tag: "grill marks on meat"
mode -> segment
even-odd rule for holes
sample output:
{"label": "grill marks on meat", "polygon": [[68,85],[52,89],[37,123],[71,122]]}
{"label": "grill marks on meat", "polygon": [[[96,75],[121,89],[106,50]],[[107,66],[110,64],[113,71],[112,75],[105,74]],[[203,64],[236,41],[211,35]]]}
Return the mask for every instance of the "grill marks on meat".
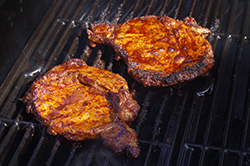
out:
{"label": "grill marks on meat", "polygon": [[211,46],[205,38],[211,31],[198,25],[194,19],[190,17],[185,17],[182,21],[173,19],[166,16],[155,16],[153,15],[149,16],[134,18],[118,25],[108,23],[96,24],[96,23],[92,25],[92,29],[87,31],[91,46],[95,47],[95,43],[111,45],[118,54],[116,58],[118,60],[122,58],[128,67],[128,73],[137,81],[145,86],[169,86],[189,80],[191,80],[201,75],[204,75],[214,64],[213,51]]}
{"label": "grill marks on meat", "polygon": [[56,66],[50,70],[44,75],[35,80],[26,93],[22,100],[26,104],[27,112],[35,115],[37,120],[42,124],[48,127],[48,133],[55,135],[62,135],[70,140],[79,141],[87,139],[95,139],[101,137],[105,145],[118,153],[124,152],[133,157],[137,157],[140,153],[137,136],[134,130],[128,126],[136,117],[140,108],[136,101],[132,99],[132,97],[128,89],[127,82],[120,75],[112,73],[108,71],[89,66],[83,61],[79,59],[71,59],[63,64]]}

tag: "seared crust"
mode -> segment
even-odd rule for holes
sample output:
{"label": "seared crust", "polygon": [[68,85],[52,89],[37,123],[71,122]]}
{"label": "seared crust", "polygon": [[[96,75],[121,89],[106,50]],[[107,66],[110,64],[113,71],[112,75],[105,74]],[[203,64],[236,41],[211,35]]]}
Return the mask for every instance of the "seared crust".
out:
{"label": "seared crust", "polygon": [[[132,97],[128,89],[127,82],[120,75],[109,72],[103,69],[99,69],[89,66],[87,66],[85,62],[79,59],[71,59],[63,64],[54,67],[44,75],[36,79],[29,88],[22,100],[26,105],[27,113],[33,113],[38,121],[43,125],[48,126],[48,133],[55,135],[62,135],[70,140],[79,141],[87,139],[92,139],[99,138],[102,133],[107,133],[108,131],[119,132],[120,128],[124,128],[125,133],[130,133],[130,137],[125,139],[123,137],[119,138],[120,142],[112,142],[108,144],[108,147],[112,147],[113,150],[119,152],[128,152],[128,156],[137,157],[140,152],[137,135],[134,130],[129,127],[126,123],[131,123],[137,115],[140,108],[136,101]],[[135,149],[133,152],[128,150],[128,147]],[[133,144],[125,145],[131,142]],[[119,150],[114,149],[119,148]]]}
{"label": "seared crust", "polygon": [[211,31],[198,25],[193,18],[189,17],[184,18],[183,21],[175,20],[166,16],[162,17],[154,16],[136,17],[121,24],[117,25],[105,23],[101,24],[92,24],[92,30],[87,30],[88,36],[93,47],[97,43],[111,45],[118,54],[116,58],[118,60],[122,58],[128,67],[128,73],[137,81],[145,86],[168,86],[194,79],[195,78],[206,73],[214,64],[213,51],[211,46],[207,40],[204,37],[208,35]]}
{"label": "seared crust", "polygon": [[114,125],[110,130],[106,130],[103,132],[101,132],[101,136],[103,140],[104,145],[110,148],[116,152],[114,153],[123,153],[124,151],[128,154],[133,154],[134,156],[133,155],[134,158],[139,156],[140,151],[138,151],[137,145],[138,139],[130,139],[133,138],[137,138],[134,131],[130,128],[129,129],[128,125],[119,120],[114,123],[114,124]]}

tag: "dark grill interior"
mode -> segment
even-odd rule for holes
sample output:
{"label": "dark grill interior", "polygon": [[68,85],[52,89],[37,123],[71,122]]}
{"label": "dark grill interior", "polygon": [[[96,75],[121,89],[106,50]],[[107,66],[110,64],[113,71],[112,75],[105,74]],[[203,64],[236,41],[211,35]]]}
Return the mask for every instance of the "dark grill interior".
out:
{"label": "dark grill interior", "polygon": [[[250,164],[250,104],[250,54],[250,29],[249,25],[250,17],[250,0],[206,0],[202,1],[196,0],[165,0],[123,1],[115,0],[103,1],[99,0],[91,1],[77,0],[73,1],[63,0],[58,0],[51,2],[47,1],[47,7],[43,16],[27,41],[11,70],[5,73],[5,77],[0,90],[0,165],[160,165],[188,165],[192,166],[199,165],[241,166]],[[104,147],[99,140],[75,142],[69,141],[60,136],[52,136],[46,133],[46,127],[41,126],[35,119],[33,115],[27,114],[23,103],[19,100],[24,94],[28,86],[34,79],[43,74],[52,67],[74,57],[82,58],[90,65],[94,65],[101,60],[105,63],[105,69],[121,74],[128,82],[131,91],[141,107],[138,118],[131,124],[138,134],[141,153],[139,157],[135,159],[129,158],[124,155],[116,155],[109,149]],[[121,61],[115,61],[113,48],[105,46],[89,47],[86,30],[95,21],[110,21],[121,23],[130,18],[152,14],[157,15],[166,15],[180,20],[187,16],[193,16],[199,24],[214,31],[208,38],[213,47],[215,55],[215,65],[208,75],[178,86],[164,88],[144,87],[136,82],[127,74],[125,64]]]}

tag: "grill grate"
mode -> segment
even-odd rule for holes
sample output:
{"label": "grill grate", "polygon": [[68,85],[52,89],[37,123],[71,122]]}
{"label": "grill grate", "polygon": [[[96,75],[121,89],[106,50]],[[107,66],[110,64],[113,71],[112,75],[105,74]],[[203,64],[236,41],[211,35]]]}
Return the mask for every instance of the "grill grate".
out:
{"label": "grill grate", "polygon": [[[112,0],[106,1],[88,1],[80,0],[74,1],[59,0],[54,1],[16,62],[0,89],[0,165],[160,165],[228,165],[250,165],[250,121],[250,95],[249,91],[250,71],[250,37],[249,23],[250,15],[250,2],[246,0],[225,1],[221,0],[202,1],[194,0],[161,0],[127,1]],[[26,113],[24,105],[17,99],[22,97],[28,86],[35,78],[42,75],[53,66],[61,63],[73,57],[82,58],[90,65],[95,65],[102,60],[105,69],[121,74],[128,82],[131,91],[141,107],[139,117],[131,124],[138,134],[141,153],[137,159],[128,158],[124,155],[116,155],[111,150],[106,148],[97,140],[75,142],[69,141],[60,136],[51,136],[46,133],[46,127],[41,126],[32,115]],[[121,23],[131,18],[150,14],[161,15],[167,15],[174,18],[181,19],[188,15],[194,17],[200,25],[211,28],[215,32],[208,38],[215,52],[215,65],[209,75],[198,78],[181,86],[163,88],[149,87],[144,87],[136,82],[127,74],[125,64],[114,60],[114,52],[110,47],[102,46],[90,49],[87,38],[86,29],[95,21],[101,22],[105,20]]]}

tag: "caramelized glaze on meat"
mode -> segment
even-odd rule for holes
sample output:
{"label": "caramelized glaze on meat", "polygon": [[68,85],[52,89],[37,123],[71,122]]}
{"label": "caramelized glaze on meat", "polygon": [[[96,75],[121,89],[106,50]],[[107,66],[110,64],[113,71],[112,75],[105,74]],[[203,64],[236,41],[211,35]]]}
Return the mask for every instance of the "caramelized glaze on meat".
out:
{"label": "caramelized glaze on meat", "polygon": [[99,69],[89,66],[83,61],[79,59],[71,59],[63,64],[56,66],[50,70],[44,75],[35,80],[21,100],[26,103],[27,113],[33,113],[41,124],[48,126],[48,133],[55,135],[62,135],[70,140],[79,141],[87,139],[93,139],[101,137],[105,145],[118,153],[124,152],[133,157],[137,157],[140,152],[138,144],[138,139],[135,131],[126,124],[134,120],[138,113],[140,107],[135,100],[134,101],[128,89],[127,82],[120,75],[112,73],[103,69]]}
{"label": "caramelized glaze on meat", "polygon": [[193,18],[189,17],[184,18],[183,21],[175,20],[166,16],[155,16],[151,15],[151,16],[140,17],[134,18],[118,25],[107,23],[93,24],[91,30],[87,30],[88,36],[91,42],[91,46],[95,47],[95,43],[111,45],[118,54],[116,58],[118,60],[122,58],[128,67],[128,73],[136,80],[146,86],[167,86],[172,85],[196,78],[197,77],[206,73],[214,64],[213,51],[211,46],[205,37],[212,32],[205,28],[200,27]]}

